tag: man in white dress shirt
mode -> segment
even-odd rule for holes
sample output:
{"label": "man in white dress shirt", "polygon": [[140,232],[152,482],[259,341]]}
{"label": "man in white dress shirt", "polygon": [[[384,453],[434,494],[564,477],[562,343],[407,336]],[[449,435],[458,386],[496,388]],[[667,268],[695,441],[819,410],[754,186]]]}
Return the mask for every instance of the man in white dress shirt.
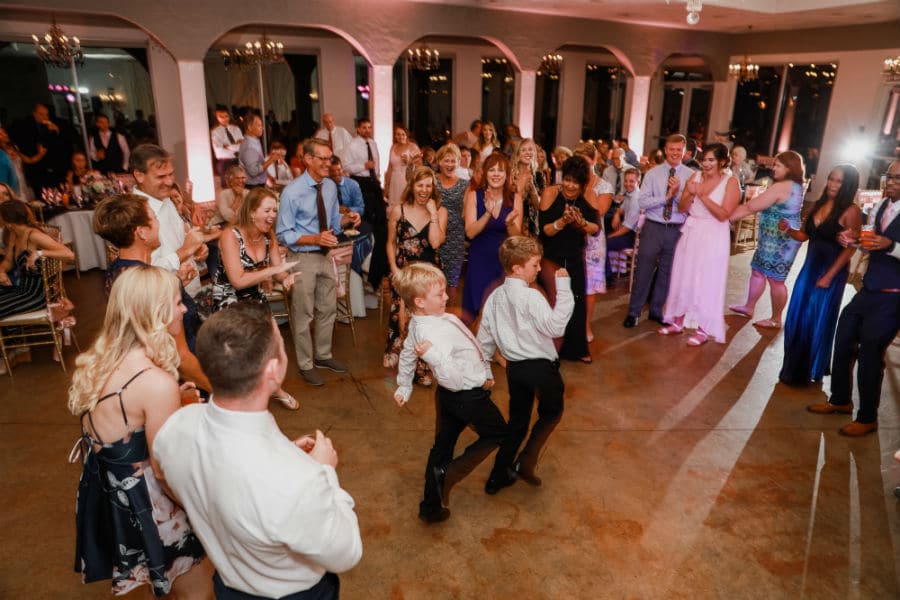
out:
{"label": "man in white dress shirt", "polygon": [[254,303],[240,303],[213,314],[200,330],[197,347],[198,358],[216,393],[209,403],[189,405],[173,414],[159,431],[152,448],[165,482],[184,508],[215,569],[214,589],[217,600],[273,599],[292,600],[339,598],[339,580],[336,574],[356,566],[362,555],[361,537],[352,497],[340,487],[335,469],[339,460],[330,439],[317,430],[315,435],[292,440],[285,436],[268,410],[269,398],[281,388],[288,362],[281,335],[267,308]]}
{"label": "man in white dress shirt", "polygon": [[[430,263],[412,263],[395,275],[392,281],[400,296],[412,312],[399,362],[395,400],[400,407],[409,400],[417,356],[428,363],[438,383],[436,394],[436,409],[437,413],[435,439],[426,465],[424,495],[419,507],[419,518],[428,524],[443,521],[451,514],[447,507],[450,489],[479,465],[505,438],[507,428],[504,418],[491,399],[489,390],[494,384],[490,363],[491,356],[485,354],[476,338],[455,315],[446,312],[446,280],[441,270]],[[480,436],[459,456],[454,458],[454,448],[459,436],[468,425]],[[498,479],[493,472],[491,478]]]}
{"label": "man in white dress shirt", "polygon": [[357,136],[352,139],[345,152],[346,156],[342,158],[345,170],[359,185],[364,198],[365,210],[362,219],[373,227],[374,247],[370,264],[368,281],[375,290],[379,289],[383,278],[389,271],[386,253],[387,231],[386,201],[379,179],[381,173],[378,149],[374,140],[372,124],[368,118],[362,118],[357,121]]}
{"label": "man in white dress shirt", "polygon": [[97,130],[91,137],[89,141],[89,150],[93,168],[102,173],[115,173],[126,172],[128,168],[130,155],[128,144],[124,136],[111,130],[109,119],[106,115],[100,114],[94,119]]}
{"label": "man in white dress shirt", "polygon": [[332,113],[325,113],[322,118],[323,127],[316,131],[314,137],[326,141],[330,144],[334,155],[344,160],[344,154],[352,140],[352,136],[346,128],[336,125]]}
{"label": "man in white dress shirt", "polygon": [[204,235],[199,227],[192,227],[189,231],[185,231],[185,225],[169,197],[174,184],[174,169],[171,155],[161,147],[151,144],[143,144],[135,148],[131,155],[131,169],[137,184],[131,193],[146,198],[149,206],[159,220],[159,246],[151,253],[151,264],[175,272],[181,281],[187,295],[183,298],[187,311],[184,321],[185,333],[190,349],[194,349],[193,342],[200,324],[197,307],[192,300],[199,293],[201,286],[196,260],[206,260],[208,253]]}
{"label": "man in white dress shirt", "polygon": [[[532,237],[512,236],[503,241],[498,254],[506,275],[504,283],[490,294],[484,306],[478,337],[485,355],[490,358],[498,348],[506,363],[509,392],[509,427],[507,435],[498,452],[493,472],[485,487],[486,493],[493,494],[515,482],[517,476],[533,486],[541,486],[541,479],[535,475],[535,468],[542,448],[562,417],[564,384],[559,371],[559,359],[553,340],[563,335],[574,310],[574,298],[568,273],[564,268],[556,271],[556,302],[552,309],[544,295],[532,287],[539,273],[542,254],[541,243]],[[528,431],[535,396],[538,400],[538,417],[529,438],[517,460],[516,455]]]}
{"label": "man in white dress shirt", "polygon": [[218,105],[215,110],[215,117],[218,124],[211,130],[210,137],[216,161],[216,173],[219,175],[222,189],[226,188],[225,173],[230,166],[238,163],[238,153],[243,137],[240,128],[230,123],[230,114],[226,106]]}

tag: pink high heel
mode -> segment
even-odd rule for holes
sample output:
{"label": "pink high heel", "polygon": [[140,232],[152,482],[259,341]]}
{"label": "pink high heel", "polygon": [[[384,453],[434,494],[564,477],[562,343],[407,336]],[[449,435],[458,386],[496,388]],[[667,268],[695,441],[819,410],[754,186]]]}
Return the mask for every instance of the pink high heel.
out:
{"label": "pink high heel", "polygon": [[656,331],[660,335],[674,335],[681,334],[683,331],[684,327],[683,323],[682,325],[669,324],[664,326]]}
{"label": "pink high heel", "polygon": [[693,335],[688,338],[687,344],[693,346],[700,346],[704,344],[708,341],[708,335],[703,331],[698,329]]}

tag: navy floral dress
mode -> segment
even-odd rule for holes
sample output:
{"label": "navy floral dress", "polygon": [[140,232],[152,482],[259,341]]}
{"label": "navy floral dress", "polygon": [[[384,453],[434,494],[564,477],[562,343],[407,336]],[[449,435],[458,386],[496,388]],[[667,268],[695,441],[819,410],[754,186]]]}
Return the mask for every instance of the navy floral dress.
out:
{"label": "navy floral dress", "polygon": [[98,403],[117,396],[128,432],[124,438],[113,442],[106,442],[92,436],[84,422],[86,416],[96,437],[90,411],[82,418],[82,434],[79,444],[83,460],[83,471],[79,484],[76,505],[76,552],[74,570],[82,574],[83,583],[112,579],[112,592],[118,595],[125,594],[144,584],[149,584],[157,597],[171,593],[174,579],[187,572],[205,556],[205,551],[191,529],[184,511],[165,495],[154,476],[144,429],[132,430],[128,423],[122,396],[127,387],[147,369],[140,371],[118,390],[101,398]]}

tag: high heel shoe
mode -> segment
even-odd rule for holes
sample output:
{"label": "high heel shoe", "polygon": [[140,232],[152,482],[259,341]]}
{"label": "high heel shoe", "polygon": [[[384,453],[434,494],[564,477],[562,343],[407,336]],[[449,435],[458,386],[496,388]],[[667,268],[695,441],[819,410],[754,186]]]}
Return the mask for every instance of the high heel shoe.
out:
{"label": "high heel shoe", "polygon": [[298,401],[290,394],[282,390],[271,397],[271,399],[281,402],[283,406],[289,410],[294,411],[299,410],[300,406]]}
{"label": "high heel shoe", "polygon": [[690,336],[687,341],[687,344],[693,346],[700,346],[704,344],[708,341],[708,334],[707,334],[701,330],[697,330],[694,335]]}
{"label": "high heel shoe", "polygon": [[658,329],[657,333],[660,335],[675,335],[683,333],[684,325],[680,325],[670,324]]}

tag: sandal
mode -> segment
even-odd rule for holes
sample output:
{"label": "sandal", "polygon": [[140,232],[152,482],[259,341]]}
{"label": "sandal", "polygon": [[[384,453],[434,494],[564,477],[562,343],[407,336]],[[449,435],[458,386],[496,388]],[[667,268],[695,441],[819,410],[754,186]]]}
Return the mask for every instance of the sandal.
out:
{"label": "sandal", "polygon": [[741,316],[748,318],[752,317],[752,312],[747,310],[745,306],[741,305],[728,305],[729,310]]}
{"label": "sandal", "polygon": [[397,367],[399,360],[399,355],[392,353],[385,353],[383,360],[383,364],[384,368],[391,369]]}
{"label": "sandal", "polygon": [[683,323],[682,325],[669,324],[664,326],[656,331],[660,335],[674,335],[681,334],[683,331],[684,327]]}
{"label": "sandal", "polygon": [[753,325],[759,328],[772,329],[781,329],[781,322],[774,319],[767,319],[765,320],[761,320],[753,323]]}
{"label": "sandal", "polygon": [[281,391],[272,396],[271,395],[271,400],[275,400],[281,402],[286,409],[293,411],[299,410],[300,406],[298,401],[290,394],[282,390]]}
{"label": "sandal", "polygon": [[708,334],[701,330],[697,330],[693,335],[688,338],[687,344],[693,346],[700,346],[704,344],[708,341]]}
{"label": "sandal", "polygon": [[585,364],[592,364],[593,360],[591,356],[592,355],[587,355],[580,358],[579,357],[579,361]]}

